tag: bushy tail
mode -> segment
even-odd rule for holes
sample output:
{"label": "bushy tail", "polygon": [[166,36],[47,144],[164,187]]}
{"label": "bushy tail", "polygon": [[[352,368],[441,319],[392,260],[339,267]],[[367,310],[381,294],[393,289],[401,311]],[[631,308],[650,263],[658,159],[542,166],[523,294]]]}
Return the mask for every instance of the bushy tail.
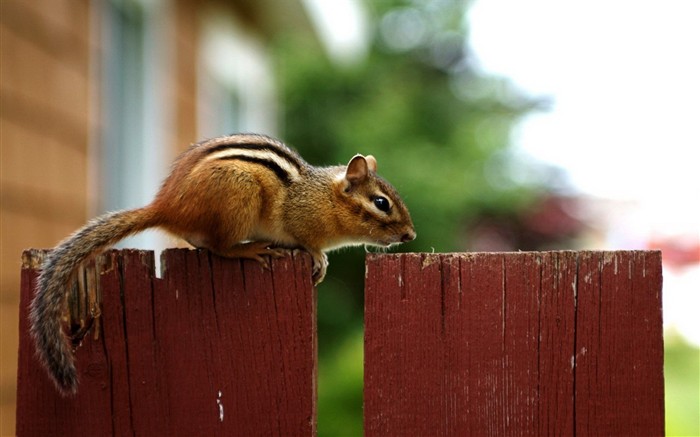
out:
{"label": "bushy tail", "polygon": [[29,317],[31,334],[35,342],[37,356],[47,370],[60,392],[65,395],[76,394],[78,381],[74,358],[69,341],[62,328],[61,319],[64,310],[67,292],[76,270],[84,260],[109,246],[130,235],[156,225],[149,208],[138,209],[108,213],[92,220],[61,243],[48,254],[43,264],[34,298],[31,303]]}

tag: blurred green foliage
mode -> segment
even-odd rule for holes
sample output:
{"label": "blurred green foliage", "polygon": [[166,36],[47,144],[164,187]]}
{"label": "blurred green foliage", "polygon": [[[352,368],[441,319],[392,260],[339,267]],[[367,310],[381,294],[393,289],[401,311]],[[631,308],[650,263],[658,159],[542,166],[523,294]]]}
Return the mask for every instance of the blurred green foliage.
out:
{"label": "blurred green foliage", "polygon": [[686,342],[677,334],[671,332],[666,334],[665,345],[665,386],[666,436],[700,436],[700,349]]}

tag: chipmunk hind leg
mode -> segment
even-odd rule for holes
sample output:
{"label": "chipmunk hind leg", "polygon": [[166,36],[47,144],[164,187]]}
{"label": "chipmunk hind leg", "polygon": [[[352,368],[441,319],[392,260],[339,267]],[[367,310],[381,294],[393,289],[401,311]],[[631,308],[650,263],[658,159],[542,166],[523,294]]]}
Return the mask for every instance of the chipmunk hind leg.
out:
{"label": "chipmunk hind leg", "polygon": [[238,258],[251,259],[256,261],[266,268],[270,267],[267,257],[274,258],[278,258],[286,256],[290,251],[287,249],[271,247],[273,242],[265,241],[252,241],[250,242],[240,243],[225,249],[210,249],[216,254],[224,257],[233,258]]}
{"label": "chipmunk hind leg", "polygon": [[[210,212],[210,216],[198,227],[200,231],[182,236],[194,247],[206,249],[220,256],[230,258],[242,258],[255,260],[265,267],[269,267],[269,263],[266,257],[278,258],[284,256],[288,251],[284,249],[271,247],[273,243],[269,241],[251,241],[254,229],[261,219],[260,217],[263,207],[260,195],[250,195],[259,190],[258,186],[251,184],[251,186],[237,188],[230,196]],[[222,202],[219,198],[218,202]]]}

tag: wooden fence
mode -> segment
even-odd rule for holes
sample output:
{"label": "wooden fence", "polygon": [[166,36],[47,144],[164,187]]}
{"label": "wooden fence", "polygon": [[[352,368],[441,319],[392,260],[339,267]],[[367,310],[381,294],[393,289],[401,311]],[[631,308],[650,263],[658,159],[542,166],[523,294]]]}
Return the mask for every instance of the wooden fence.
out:
{"label": "wooden fence", "polygon": [[660,252],[550,252],[534,253],[433,255],[423,254],[369,256],[367,267],[366,295],[364,423],[366,436],[423,435],[439,436],[572,435],[581,436],[664,435],[664,403]]}
{"label": "wooden fence", "polygon": [[[364,425],[366,436],[567,435],[664,435],[662,314],[661,310],[661,253],[652,251],[636,252],[578,252],[368,255],[366,276]],[[310,258],[303,254],[274,261],[269,271],[252,262],[222,259],[203,251],[176,250],[163,252],[164,277],[155,278],[151,251],[111,251],[80,273],[81,283],[70,306],[74,325],[89,324],[92,315],[102,312],[76,353],[81,382],[77,398],[60,398],[33,356],[33,346],[27,334],[26,310],[35,284],[41,251],[26,251],[22,273],[17,419],[17,435],[316,435],[316,356],[315,293],[310,280]]]}
{"label": "wooden fence", "polygon": [[[87,284],[98,283],[103,305],[98,328],[88,334],[76,353],[80,382],[78,396],[68,399],[60,397],[33,355],[33,344],[27,333],[27,308],[37,275],[35,267],[42,254],[35,251],[25,253],[22,274],[19,366],[17,404],[17,436],[149,436],[314,435],[316,420],[316,340],[315,293],[311,280],[311,259],[306,254],[272,261],[272,270],[264,270],[257,263],[216,257],[204,251],[176,249],[164,251],[162,258],[163,278],[154,277],[154,257],[152,252],[128,250],[108,252],[100,258],[98,267],[89,268],[81,275]],[[88,323],[92,298],[84,292],[80,302],[71,302],[74,312]]]}

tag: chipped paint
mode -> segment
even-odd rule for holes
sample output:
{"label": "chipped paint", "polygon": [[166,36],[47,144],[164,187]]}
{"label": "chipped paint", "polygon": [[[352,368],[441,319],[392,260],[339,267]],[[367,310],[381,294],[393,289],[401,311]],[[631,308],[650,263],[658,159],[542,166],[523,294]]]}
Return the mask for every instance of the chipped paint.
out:
{"label": "chipped paint", "polygon": [[421,268],[422,270],[440,261],[440,257],[439,255],[431,254],[425,254],[422,260]]}
{"label": "chipped paint", "polygon": [[43,263],[46,256],[48,252],[44,250],[38,249],[31,249],[25,250],[22,254],[22,269],[39,269]]}
{"label": "chipped paint", "polygon": [[220,422],[223,422],[224,418],[224,408],[222,400],[222,393],[219,389],[218,394],[216,401],[219,411],[219,418]]}
{"label": "chipped paint", "polygon": [[105,275],[110,273],[116,269],[118,264],[115,257],[114,253],[111,251],[102,254],[96,258],[99,265],[99,269],[98,269],[100,276]]}
{"label": "chipped paint", "polygon": [[611,264],[616,257],[614,252],[606,251],[602,253],[603,257],[602,260],[602,264],[605,265]]}

